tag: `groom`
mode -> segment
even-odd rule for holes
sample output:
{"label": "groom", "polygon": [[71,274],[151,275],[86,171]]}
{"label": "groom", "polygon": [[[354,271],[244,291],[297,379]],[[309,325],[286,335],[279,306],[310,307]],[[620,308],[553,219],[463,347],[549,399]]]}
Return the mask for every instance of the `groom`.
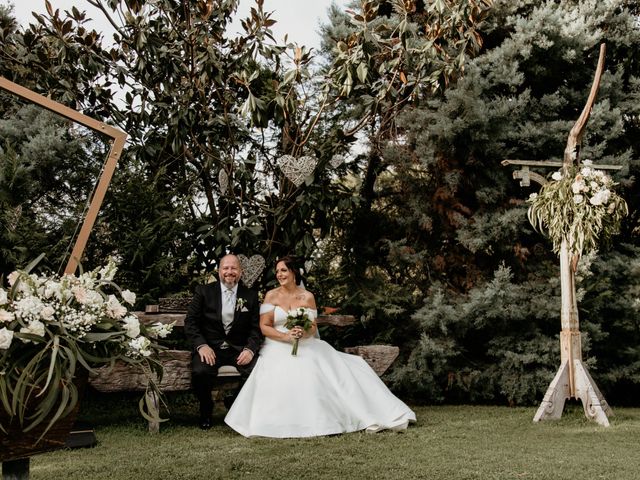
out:
{"label": "groom", "polygon": [[185,333],[193,348],[192,357],[192,384],[200,405],[200,429],[211,429],[212,421],[213,404],[211,393],[218,369],[222,365],[231,365],[236,367],[241,374],[242,384],[246,380],[257,360],[257,353],[263,340],[259,324],[259,304],[257,292],[249,289],[239,283],[242,271],[239,259],[234,255],[226,255],[219,262],[219,282],[197,286],[185,320]]}

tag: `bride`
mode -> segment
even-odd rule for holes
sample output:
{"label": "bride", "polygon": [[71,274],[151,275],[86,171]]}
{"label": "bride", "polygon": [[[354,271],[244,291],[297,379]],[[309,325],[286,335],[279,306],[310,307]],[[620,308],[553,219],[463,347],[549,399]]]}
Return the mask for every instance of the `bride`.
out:
{"label": "bride", "polygon": [[[257,436],[282,438],[319,436],[365,430],[374,432],[385,429],[405,430],[409,422],[416,422],[415,414],[408,406],[392,394],[377,375],[361,357],[340,352],[315,336],[317,329],[315,319],[317,315],[315,300],[312,293],[300,287],[301,280],[293,257],[287,256],[276,263],[276,277],[281,286],[267,292],[260,313],[260,327],[266,338],[255,366],[225,418],[225,423],[245,437]],[[288,312],[300,307],[310,310],[313,322],[311,329],[305,332],[301,327],[285,328]],[[292,355],[292,344],[296,338],[300,340],[297,355]]]}

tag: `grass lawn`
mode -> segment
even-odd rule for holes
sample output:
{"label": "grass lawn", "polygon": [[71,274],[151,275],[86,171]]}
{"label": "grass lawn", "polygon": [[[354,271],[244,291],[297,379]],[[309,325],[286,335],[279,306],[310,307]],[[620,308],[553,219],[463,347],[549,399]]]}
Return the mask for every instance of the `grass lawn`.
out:
{"label": "grass lawn", "polygon": [[99,444],[94,448],[53,452],[31,457],[31,476],[32,480],[47,479],[145,479],[357,479],[591,479],[634,480],[640,478],[640,408],[615,408],[610,428],[602,427],[585,419],[580,405],[568,405],[561,421],[533,424],[532,419],[536,409],[476,406],[458,406],[414,407],[419,421],[405,433],[384,432],[376,434],[358,433],[301,440],[245,439],[223,425],[223,411],[215,417],[216,427],[206,432],[197,429],[194,401],[182,397],[172,399],[172,420],[162,425],[159,436],[146,433],[146,424],[134,409],[135,400],[129,398],[116,401],[89,401],[89,413],[83,405],[83,417],[91,421],[95,429]]}

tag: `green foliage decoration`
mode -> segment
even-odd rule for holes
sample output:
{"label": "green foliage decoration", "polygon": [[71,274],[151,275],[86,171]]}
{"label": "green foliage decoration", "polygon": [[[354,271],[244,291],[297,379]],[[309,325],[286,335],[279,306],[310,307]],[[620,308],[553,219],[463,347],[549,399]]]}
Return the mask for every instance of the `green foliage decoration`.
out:
{"label": "green foliage decoration", "polygon": [[616,184],[605,172],[591,168],[591,161],[584,161],[582,167],[570,167],[554,173],[551,180],[542,186],[539,193],[532,193],[528,200],[529,204],[528,217],[534,228],[547,233],[553,244],[553,251],[559,254],[562,242],[566,240],[570,255],[580,256],[585,252],[596,251],[599,244],[608,242],[612,236],[620,231],[621,222],[628,213],[627,203],[613,190]]}

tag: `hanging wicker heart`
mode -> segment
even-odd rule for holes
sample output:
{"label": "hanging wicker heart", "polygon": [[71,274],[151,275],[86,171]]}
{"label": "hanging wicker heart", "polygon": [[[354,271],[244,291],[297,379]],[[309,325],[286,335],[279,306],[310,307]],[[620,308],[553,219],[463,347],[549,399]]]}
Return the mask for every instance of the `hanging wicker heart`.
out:
{"label": "hanging wicker heart", "polygon": [[242,254],[238,256],[243,271],[241,279],[247,287],[251,287],[260,276],[265,268],[265,259],[260,255],[254,255],[250,258]]}
{"label": "hanging wicker heart", "polygon": [[227,193],[229,186],[229,180],[227,172],[223,169],[219,171],[219,173],[218,177],[220,190],[221,194],[227,194]]}
{"label": "hanging wicker heart", "polygon": [[278,165],[286,177],[298,187],[302,184],[307,177],[313,172],[317,163],[317,159],[312,156],[304,156],[297,159],[290,155],[284,155],[278,159]]}
{"label": "hanging wicker heart", "polygon": [[344,156],[340,154],[334,154],[329,163],[332,167],[336,168],[343,164],[345,160]]}

